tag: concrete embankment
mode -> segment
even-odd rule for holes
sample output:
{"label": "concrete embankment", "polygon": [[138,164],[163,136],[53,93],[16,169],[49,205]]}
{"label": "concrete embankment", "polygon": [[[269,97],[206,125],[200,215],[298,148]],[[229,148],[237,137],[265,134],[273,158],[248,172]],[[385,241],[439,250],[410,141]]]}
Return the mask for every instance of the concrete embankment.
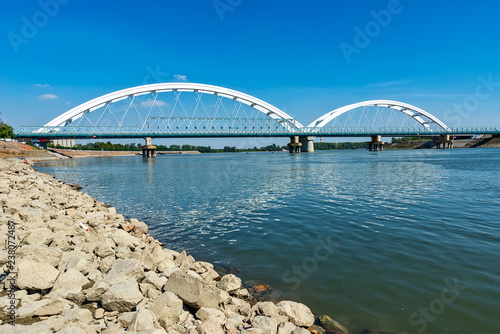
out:
{"label": "concrete embankment", "polygon": [[[254,303],[247,289],[242,287],[241,279],[231,274],[220,277],[211,263],[196,260],[186,253],[164,248],[162,244],[147,233],[147,225],[135,219],[127,220],[112,207],[108,207],[90,196],[51,176],[37,172],[23,162],[0,159],[0,212],[1,244],[7,246],[0,251],[3,284],[0,293],[0,306],[2,313],[0,333],[148,333],[152,334],[171,333],[253,333],[311,333],[307,330],[316,320],[308,306],[291,301]],[[326,326],[331,326],[332,332],[347,333],[345,329],[328,317],[323,317]],[[312,327],[314,332],[325,333],[322,328]]]}

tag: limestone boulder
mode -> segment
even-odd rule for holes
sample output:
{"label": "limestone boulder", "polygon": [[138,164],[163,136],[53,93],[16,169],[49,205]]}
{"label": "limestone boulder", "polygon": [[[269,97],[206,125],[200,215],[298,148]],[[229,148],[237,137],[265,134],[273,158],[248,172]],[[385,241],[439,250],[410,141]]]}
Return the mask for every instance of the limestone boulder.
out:
{"label": "limestone boulder", "polygon": [[171,274],[164,287],[164,291],[169,291],[174,293],[185,302],[190,305],[197,308],[203,307],[212,308],[217,308],[222,299],[222,291],[216,287],[210,284],[201,278],[195,276],[183,270],[179,270]]}
{"label": "limestone boulder", "polygon": [[145,273],[141,264],[137,259],[124,259],[115,261],[109,270],[103,280],[113,285],[118,282],[131,279],[136,281],[141,280],[145,277]]}
{"label": "limestone boulder", "polygon": [[154,315],[158,320],[164,319],[165,323],[173,324],[178,321],[179,317],[183,311],[183,304],[182,300],[177,297],[174,293],[170,292],[165,292],[159,296],[147,307]]}
{"label": "limestone boulder", "polygon": [[157,270],[160,272],[164,272],[169,269],[177,268],[177,266],[173,260],[167,259],[162,262],[157,264]]}
{"label": "limestone boulder", "polygon": [[293,324],[290,322],[283,322],[285,323],[281,323],[278,328],[278,334],[291,334],[297,327]]}
{"label": "limestone boulder", "polygon": [[206,321],[210,319],[215,321],[221,325],[222,325],[226,322],[226,318],[224,314],[224,313],[217,309],[201,307],[195,314],[197,318],[203,321]]}
{"label": "limestone boulder", "polygon": [[65,311],[63,315],[64,327],[68,326],[68,325],[77,323],[82,324],[88,325],[89,324],[93,321],[93,317],[91,311],[87,309],[83,309],[76,306],[71,309]]}
{"label": "limestone boulder", "polygon": [[107,282],[103,281],[100,281],[95,283],[93,287],[89,290],[85,297],[86,297],[86,300],[91,302],[95,302],[100,300],[102,295],[111,287],[111,284]]}
{"label": "limestone boulder", "polygon": [[156,289],[161,290],[167,281],[167,278],[158,275],[154,272],[150,271],[145,274],[145,278],[143,279],[143,283],[145,283],[152,284]]}
{"label": "limestone boulder", "polygon": [[128,331],[135,332],[141,332],[148,331],[152,329],[154,329],[154,323],[155,319],[154,316],[151,311],[143,308],[136,312],[128,328]]}
{"label": "limestone boulder", "polygon": [[260,329],[265,334],[277,334],[278,324],[276,320],[272,318],[264,316],[256,316],[253,320],[251,325],[255,328]]}
{"label": "limestone boulder", "polygon": [[300,327],[296,327],[292,332],[292,334],[309,334],[312,333],[308,330],[304,328]]}
{"label": "limestone boulder", "polygon": [[21,260],[18,266],[18,271],[17,288],[25,290],[43,290],[47,289],[52,288],[59,274],[59,270],[58,270],[51,265],[46,263],[40,263],[29,260]]}
{"label": "limestone boulder", "polygon": [[98,243],[94,249],[94,253],[98,256],[102,258],[105,258],[109,256],[115,256],[115,252],[111,246],[104,242],[100,242],[102,243]]}
{"label": "limestone boulder", "polygon": [[133,227],[133,231],[139,234],[146,234],[148,231],[148,227],[144,222],[138,221],[136,222],[132,222]]}
{"label": "limestone boulder", "polygon": [[51,294],[57,295],[61,297],[66,298],[70,292],[76,294],[82,291],[82,287],[90,282],[81,272],[74,268],[67,271],[59,276],[56,281],[51,292]]}
{"label": "limestone boulder", "polygon": [[161,275],[167,278],[168,278],[174,273],[181,270],[179,269],[181,268],[175,267],[171,268],[169,268],[163,271],[163,273]]}
{"label": "limestone boulder", "polygon": [[17,255],[21,258],[25,260],[29,260],[40,263],[46,263],[54,267],[57,267],[62,256],[63,252],[59,249],[53,247],[49,247],[42,245],[26,245],[19,248]]}
{"label": "limestone boulder", "polygon": [[107,274],[109,271],[111,267],[117,260],[114,256],[108,256],[110,257],[103,258],[99,263],[98,267],[103,274]]}
{"label": "limestone boulder", "polygon": [[118,324],[119,324],[124,328],[125,328],[129,327],[132,321],[136,314],[136,312],[125,312],[120,314],[119,313],[117,320]]}
{"label": "limestone boulder", "polygon": [[314,322],[314,316],[308,307],[303,304],[291,301],[283,301],[277,304],[277,306],[280,314],[288,317],[290,322],[297,326],[302,326],[307,327],[311,326]]}
{"label": "limestone boulder", "polygon": [[20,318],[28,318],[36,316],[48,316],[57,315],[62,313],[69,307],[60,299],[41,299],[43,300],[33,302],[22,306],[18,309],[18,313]]}
{"label": "limestone boulder", "polygon": [[227,274],[222,277],[218,284],[219,288],[228,292],[238,290],[242,287],[241,279],[236,276],[232,274]]}
{"label": "limestone boulder", "polygon": [[125,280],[115,284],[110,287],[106,291],[102,296],[100,300],[101,304],[105,310],[109,311],[113,311],[126,312],[130,311],[143,299],[143,295],[139,290],[137,285],[132,282],[128,280]]}
{"label": "limestone boulder", "polygon": [[47,228],[43,227],[41,228],[36,228],[30,229],[27,233],[27,240],[29,245],[35,245],[48,246],[49,244],[53,239],[53,234],[51,230]]}
{"label": "limestone boulder", "polygon": [[187,255],[188,254],[184,251],[182,251],[179,255],[175,257],[175,261],[174,261],[177,266],[185,266],[189,268],[189,267],[195,263],[194,259],[193,259]]}
{"label": "limestone boulder", "polygon": [[116,229],[118,230],[114,231],[112,236],[111,237],[118,247],[127,247],[133,251],[137,247],[141,244],[141,242],[138,238],[131,235],[125,231],[120,229]]}
{"label": "limestone boulder", "polygon": [[209,282],[216,280],[219,278],[220,278],[220,276],[214,269],[210,268],[209,267],[206,271],[200,274],[203,279]]}
{"label": "limestone boulder", "polygon": [[116,258],[121,259],[127,259],[131,258],[132,253],[128,247],[117,247],[115,250],[115,252]]}
{"label": "limestone boulder", "polygon": [[224,334],[224,331],[222,327],[217,321],[211,319],[206,321],[199,325],[196,329],[199,334]]}
{"label": "limestone boulder", "polygon": [[277,306],[272,302],[259,302],[253,307],[255,307],[260,315],[270,316],[278,316],[279,314],[279,310]]}

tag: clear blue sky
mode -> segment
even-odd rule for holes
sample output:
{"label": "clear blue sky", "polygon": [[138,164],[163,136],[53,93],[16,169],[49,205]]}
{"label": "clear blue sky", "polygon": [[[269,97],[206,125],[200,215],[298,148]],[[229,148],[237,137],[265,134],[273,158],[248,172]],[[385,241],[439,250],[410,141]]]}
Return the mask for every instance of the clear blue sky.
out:
{"label": "clear blue sky", "polygon": [[[184,76],[188,81],[224,86],[256,96],[280,108],[306,124],[325,113],[343,105],[370,99],[394,99],[416,105],[434,114],[450,125],[500,125],[500,26],[499,21],[500,3],[491,0],[479,1],[386,0],[382,1],[292,1],[276,0],[140,1],[51,0],[31,1],[6,1],[0,14],[1,41],[0,46],[0,108],[1,118],[16,128],[22,125],[41,125],[74,106],[101,95],[117,90],[146,83],[176,81],[176,75]],[[368,39],[356,38],[359,30],[369,33]],[[373,13],[390,13],[390,19],[382,14],[377,24]],[[30,24],[35,24],[36,31],[28,29]]]}

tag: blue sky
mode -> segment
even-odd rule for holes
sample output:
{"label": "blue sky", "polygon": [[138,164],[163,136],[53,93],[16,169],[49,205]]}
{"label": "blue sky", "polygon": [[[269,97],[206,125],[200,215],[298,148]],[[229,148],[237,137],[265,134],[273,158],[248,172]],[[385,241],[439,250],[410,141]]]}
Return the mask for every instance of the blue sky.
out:
{"label": "blue sky", "polygon": [[[146,83],[174,81],[178,79],[222,86],[242,91],[271,103],[306,124],[329,111],[347,104],[372,99],[393,99],[416,105],[434,114],[450,125],[500,125],[500,45],[499,2],[487,0],[479,2],[415,0],[353,1],[216,0],[200,1],[134,1],[54,0],[22,1],[5,3],[0,16],[1,41],[0,46],[0,117],[16,128],[22,125],[42,125],[74,106],[109,92]],[[30,30],[28,25],[33,25],[37,31]]]}

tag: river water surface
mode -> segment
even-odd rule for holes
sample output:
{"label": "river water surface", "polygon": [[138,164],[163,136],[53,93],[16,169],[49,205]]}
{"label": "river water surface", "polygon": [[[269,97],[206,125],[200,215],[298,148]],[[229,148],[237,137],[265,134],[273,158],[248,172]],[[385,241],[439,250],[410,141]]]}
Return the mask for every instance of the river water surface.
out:
{"label": "river water surface", "polygon": [[500,149],[456,149],[452,150],[411,150],[378,152],[358,151],[332,151],[309,154],[268,153],[159,156],[149,160],[138,157],[89,158],[40,163],[35,168],[65,181],[82,185],[84,191],[104,202],[110,203],[126,216],[146,221],[150,226],[150,233],[172,249],[185,249],[197,259],[239,267],[242,279],[266,282],[285,297],[305,303],[317,314],[327,314],[340,321],[355,334],[366,328],[405,333],[469,333],[500,334]]}

